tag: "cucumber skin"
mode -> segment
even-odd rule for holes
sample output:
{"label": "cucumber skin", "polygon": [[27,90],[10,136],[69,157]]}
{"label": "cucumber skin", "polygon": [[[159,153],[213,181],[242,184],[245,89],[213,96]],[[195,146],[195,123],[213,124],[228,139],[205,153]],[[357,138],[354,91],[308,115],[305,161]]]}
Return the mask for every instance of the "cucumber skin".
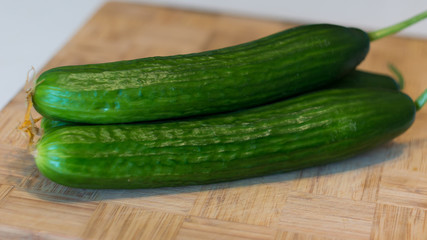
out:
{"label": "cucumber skin", "polygon": [[325,24],[300,26],[247,43],[231,47],[199,53],[162,57],[154,57],[108,63],[58,67],[45,72],[38,78],[33,96],[34,107],[42,115],[49,118],[65,121],[98,124],[107,124],[170,119],[234,111],[264,104],[319,88],[329,84],[353,70],[367,55],[369,48],[369,36],[364,32],[357,29]]}
{"label": "cucumber skin", "polygon": [[285,172],[329,163],[348,158],[391,140],[402,133],[411,126],[415,116],[415,105],[409,97],[401,92],[377,89],[333,89],[306,94],[287,100],[240,112],[184,121],[176,121],[148,124],[134,124],[79,126],[60,127],[45,134],[37,146],[36,164],[43,175],[58,183],[68,186],[81,188],[112,189],[149,188],[204,184],[235,180]]}
{"label": "cucumber skin", "polygon": [[84,125],[86,124],[81,124],[70,122],[64,122],[59,120],[55,120],[43,117],[41,121],[41,125],[40,126],[44,133],[58,127],[67,126]]}
{"label": "cucumber skin", "polygon": [[[391,77],[386,75],[375,73],[358,70],[355,70],[341,79],[325,87],[325,89],[348,88],[371,88],[388,89],[398,91],[399,87],[396,81]],[[59,120],[55,120],[47,118],[43,118],[41,122],[41,127],[45,133],[50,130],[57,127],[68,126],[81,125],[85,125],[85,124],[69,122],[64,122]]]}
{"label": "cucumber skin", "polygon": [[350,73],[341,79],[326,87],[327,88],[369,88],[388,89],[398,91],[400,90],[400,87],[396,80],[391,77],[387,75],[376,73],[358,70],[357,70]]}

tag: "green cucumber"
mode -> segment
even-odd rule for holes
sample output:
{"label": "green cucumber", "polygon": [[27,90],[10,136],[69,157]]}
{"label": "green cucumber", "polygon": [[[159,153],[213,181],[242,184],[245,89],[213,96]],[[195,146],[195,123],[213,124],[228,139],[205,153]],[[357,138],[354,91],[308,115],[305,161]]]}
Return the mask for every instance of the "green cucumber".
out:
{"label": "green cucumber", "polygon": [[384,74],[375,73],[371,72],[356,70],[347,75],[340,80],[335,82],[332,84],[327,86],[326,88],[372,88],[387,89],[399,91],[400,87],[396,80],[389,76]]}
{"label": "green cucumber", "polygon": [[[239,110],[264,104],[326,86],[353,70],[365,57],[369,49],[370,41],[383,37],[389,33],[406,27],[408,25],[397,25],[386,31],[367,33],[359,29],[327,24],[301,26],[280,32],[254,41],[226,48],[198,53],[163,57],[155,57],[107,63],[58,67],[42,73],[36,82],[32,97],[35,109],[42,115],[49,118],[65,121],[99,124],[121,123],[167,119],[204,115]],[[412,23],[427,17],[427,12],[412,18]]]}
{"label": "green cucumber", "polygon": [[115,189],[148,188],[204,184],[235,180],[284,172],[325,164],[348,158],[391,140],[409,128],[414,120],[416,108],[410,97],[398,91],[382,89],[358,89],[331,89],[309,93],[286,100],[243,111],[178,121],[157,122],[146,124],[94,125],[60,127],[46,133],[37,145],[36,164],[43,175],[60,184],[77,188]]}
{"label": "green cucumber", "polygon": [[[327,86],[326,88],[377,88],[395,90],[399,90],[399,86],[395,80],[391,77],[386,75],[364,71],[356,70],[349,74],[344,77],[338,81],[332,84]],[[54,128],[64,126],[85,125],[81,123],[67,122],[46,118],[41,119],[41,128],[44,132],[49,131]]]}
{"label": "green cucumber", "polygon": [[82,125],[86,125],[77,123],[60,121],[61,120],[55,120],[43,117],[41,120],[40,128],[42,129],[45,134],[48,131],[57,127],[67,126]]}
{"label": "green cucumber", "polygon": [[185,117],[238,110],[274,101],[283,98],[322,87],[353,70],[365,57],[369,48],[369,37],[365,32],[355,29],[331,25],[310,25],[290,29],[252,42],[217,50],[185,55],[147,58],[109,63],[59,67],[44,72],[37,80],[33,98],[34,107],[41,115],[58,120],[99,124],[132,122]]}

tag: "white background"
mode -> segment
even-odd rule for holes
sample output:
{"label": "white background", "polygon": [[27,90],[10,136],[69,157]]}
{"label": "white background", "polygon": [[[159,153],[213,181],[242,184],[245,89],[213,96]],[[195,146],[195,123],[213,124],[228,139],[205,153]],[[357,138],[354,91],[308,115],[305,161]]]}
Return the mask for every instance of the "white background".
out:
{"label": "white background", "polygon": [[[33,66],[37,69],[41,69],[46,62],[60,49],[102,4],[104,0],[14,0],[0,0],[0,110],[20,90],[25,83],[27,71]],[[302,23],[326,22],[362,28],[367,31],[380,28],[402,20],[427,9],[427,0],[360,0],[356,1],[334,0],[245,0],[133,0],[137,2],[170,6],[205,11],[233,14]],[[427,38],[427,20],[399,34],[405,36]]]}

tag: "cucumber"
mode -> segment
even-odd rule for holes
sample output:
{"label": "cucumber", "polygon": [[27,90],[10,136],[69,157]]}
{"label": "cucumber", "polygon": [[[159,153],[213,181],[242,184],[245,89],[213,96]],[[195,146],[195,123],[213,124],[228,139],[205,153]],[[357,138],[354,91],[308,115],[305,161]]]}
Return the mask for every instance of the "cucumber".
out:
{"label": "cucumber", "polygon": [[179,121],[156,122],[147,124],[92,125],[60,127],[46,133],[37,145],[36,164],[43,175],[58,183],[68,186],[81,188],[112,189],[150,188],[204,184],[235,180],[284,172],[330,163],[350,157],[389,141],[404,132],[413,123],[416,111],[415,105],[411,98],[398,91],[382,89],[329,89],[301,95],[294,98],[235,113],[220,114],[204,118],[195,118]]}
{"label": "cucumber", "polygon": [[265,37],[245,44],[204,52],[184,55],[157,57],[107,63],[60,67],[49,70],[41,74],[37,81],[32,100],[35,108],[42,116],[64,121],[98,124],[121,123],[187,117],[239,110],[274,101],[325,86],[353,70],[365,57],[369,48],[369,36],[361,30],[326,24],[299,26],[298,27]]}
{"label": "cucumber", "polygon": [[327,24],[306,25],[290,29],[250,42],[231,47],[198,53],[163,57],[155,57],[107,63],[57,67],[41,74],[32,93],[32,99],[35,109],[42,115],[49,118],[65,121],[99,124],[121,123],[179,118],[234,111],[256,106],[324,87],[353,70],[365,57],[369,49],[370,42],[400,30],[427,17],[427,12],[418,15],[391,27],[368,33],[359,29]]}
{"label": "cucumber", "polygon": [[[395,90],[399,90],[399,86],[395,80],[391,77],[386,75],[375,73],[357,70],[355,70],[338,81],[330,85],[326,86],[326,88],[377,88]],[[46,118],[41,119],[41,127],[43,130],[45,132],[57,127],[65,126],[82,125],[86,125],[81,123],[67,122]]]}
{"label": "cucumber", "polygon": [[364,71],[356,70],[347,75],[340,80],[335,82],[332,84],[327,86],[326,88],[375,88],[395,90],[397,91],[401,88],[395,79],[387,75],[376,73]]}
{"label": "cucumber", "polygon": [[82,124],[71,122],[66,122],[58,120],[55,120],[47,118],[45,118],[45,117],[41,119],[41,122],[40,127],[43,131],[45,133],[48,131],[57,127],[68,126],[81,125],[85,125],[87,124]]}

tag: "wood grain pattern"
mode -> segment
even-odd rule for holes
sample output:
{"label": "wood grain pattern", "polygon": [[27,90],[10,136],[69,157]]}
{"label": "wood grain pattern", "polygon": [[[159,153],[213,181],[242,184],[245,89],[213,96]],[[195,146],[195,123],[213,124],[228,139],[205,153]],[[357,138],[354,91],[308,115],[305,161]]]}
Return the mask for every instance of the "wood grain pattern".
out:
{"label": "wood grain pattern", "polygon": [[35,231],[45,231],[68,236],[75,237],[81,236],[81,234],[94,212],[97,205],[97,202],[88,202],[76,201],[63,197],[53,196],[41,193],[37,194],[15,189],[9,193],[7,197],[3,202],[0,209],[0,225],[8,225]]}
{"label": "wood grain pattern", "polygon": [[198,216],[211,219],[217,219],[226,221],[244,223],[254,225],[270,226],[278,221],[280,210],[286,198],[288,189],[284,187],[280,188],[280,185],[269,184],[263,185],[261,179],[257,178],[247,180],[221,184],[204,188],[206,191],[199,192],[199,197],[196,202],[190,213],[193,216]]}
{"label": "wood grain pattern", "polygon": [[191,211],[198,196],[201,188],[200,186],[190,186],[188,187],[167,188],[136,190],[111,190],[99,191],[99,198],[107,201],[113,203],[130,205],[141,208],[186,215]]}
{"label": "wood grain pattern", "polygon": [[333,236],[345,239],[366,239],[370,236],[372,223],[375,210],[375,204],[361,201],[356,201],[333,197],[294,192],[287,198],[286,203],[282,211],[279,223],[279,227],[288,231],[303,232],[311,232],[321,236]]}
{"label": "wood grain pattern", "polygon": [[4,199],[8,196],[10,192],[13,188],[13,186],[6,185],[2,184],[0,184],[0,206],[4,201]]}
{"label": "wood grain pattern", "polygon": [[36,170],[32,155],[28,153],[27,149],[25,147],[24,149],[4,144],[0,144],[0,159],[1,157],[0,166],[0,183],[3,184],[14,185],[18,185],[34,171]]}
{"label": "wood grain pattern", "polygon": [[[404,239],[426,239],[427,233],[427,107],[418,112],[414,125],[405,133],[391,142],[359,156],[334,164],[287,173],[226,183],[175,188],[128,190],[91,190],[70,188],[56,184],[42,176],[35,166],[33,157],[27,149],[27,139],[16,129],[24,114],[26,103],[24,89],[0,112],[0,239],[266,239],[273,240]],[[152,56],[187,53],[224,47],[252,40],[294,26],[286,23],[265,20],[198,12],[119,2],[105,4],[50,61],[43,70],[63,65],[103,62]],[[363,69],[388,74],[387,63],[394,63],[406,78],[405,92],[415,98],[426,88],[427,40],[390,37],[372,43],[369,55],[359,68]]]}
{"label": "wood grain pattern", "polygon": [[234,222],[229,222],[216,220],[212,219],[195,217],[192,216],[185,219],[176,239],[182,239],[180,240],[188,239],[195,240],[218,239],[241,240],[268,240],[272,239],[274,235],[274,231],[266,227],[259,226],[240,223]]}
{"label": "wood grain pattern", "polygon": [[392,204],[402,206],[413,207],[427,210],[427,175],[416,172],[403,171],[399,170],[389,171],[383,173],[381,183],[379,187],[379,190],[377,202]]}
{"label": "wood grain pattern", "polygon": [[166,240],[175,239],[177,233],[184,219],[182,215],[165,213],[160,211],[149,211],[142,209],[115,203],[103,203],[105,202],[99,204],[90,221],[83,235],[84,238],[91,239],[141,239]]}
{"label": "wood grain pattern", "polygon": [[427,233],[427,220],[426,211],[421,209],[413,208],[408,208],[400,206],[393,205],[379,204],[376,208],[375,221],[373,227],[371,239],[386,239],[393,240],[408,239],[419,240],[426,239]]}
{"label": "wood grain pattern", "polygon": [[340,238],[332,237],[328,237],[315,235],[302,233],[288,232],[282,231],[278,231],[277,236],[276,234],[275,240],[340,240]]}

